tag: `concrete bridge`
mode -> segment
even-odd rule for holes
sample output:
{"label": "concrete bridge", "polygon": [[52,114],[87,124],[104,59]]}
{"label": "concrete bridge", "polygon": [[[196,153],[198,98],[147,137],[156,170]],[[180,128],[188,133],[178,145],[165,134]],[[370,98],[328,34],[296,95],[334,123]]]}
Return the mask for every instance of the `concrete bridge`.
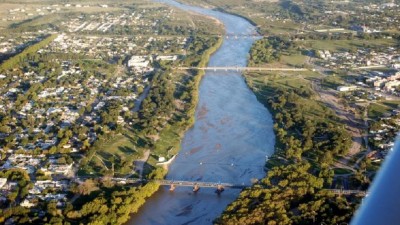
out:
{"label": "concrete bridge", "polygon": [[256,34],[242,34],[233,33],[229,33],[222,35],[217,35],[221,37],[222,36],[226,39],[260,39],[264,37],[266,37],[267,36],[263,36],[255,33]]}
{"label": "concrete bridge", "polygon": [[[194,181],[172,180],[162,180],[158,179],[154,180],[136,179],[128,178],[112,178],[112,180],[119,182],[123,181],[123,183],[145,183],[150,181],[154,181],[163,186],[170,186],[170,190],[173,191],[177,187],[193,187],[193,191],[197,191],[201,188],[212,188],[216,189],[217,193],[222,192],[225,188],[236,189],[242,189],[252,186],[249,184],[243,184],[245,183],[240,184],[230,183],[214,182]],[[368,194],[367,191],[358,190],[336,189],[324,189],[336,195],[351,195],[353,194],[361,196],[365,196]]]}
{"label": "concrete bridge", "polygon": [[208,188],[218,188],[216,189],[223,188],[242,189],[248,187],[250,187],[250,185],[240,184],[224,183],[216,182],[212,182],[192,181],[188,181],[168,180],[153,180],[161,185],[162,185],[178,187],[189,187]]}
{"label": "concrete bridge", "polygon": [[225,67],[176,67],[173,69],[182,70],[198,70],[217,71],[288,71],[301,72],[308,71],[308,69],[302,68],[281,68],[261,67],[245,67],[231,66],[227,66]]}
{"label": "concrete bridge", "polygon": [[349,195],[353,194],[362,196],[366,196],[368,194],[367,191],[357,190],[353,190],[337,189],[326,189],[326,190],[331,192],[337,195]]}
{"label": "concrete bridge", "polygon": [[[170,191],[172,191],[177,187],[193,187],[193,191],[197,191],[201,188],[215,188],[217,193],[218,193],[222,192],[225,188],[238,189],[243,189],[247,187],[250,187],[252,185],[247,185],[243,183],[241,184],[209,182],[193,181],[185,181],[165,180],[153,180],[163,186],[170,186]],[[360,196],[366,196],[368,192],[364,191],[358,190],[334,189],[324,189],[336,195],[350,195],[354,194]]]}

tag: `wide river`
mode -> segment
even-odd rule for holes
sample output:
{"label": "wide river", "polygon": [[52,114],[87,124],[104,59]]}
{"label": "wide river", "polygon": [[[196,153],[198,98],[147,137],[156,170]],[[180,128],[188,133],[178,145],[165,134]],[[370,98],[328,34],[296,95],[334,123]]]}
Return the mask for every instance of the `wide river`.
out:
{"label": "wide river", "polygon": [[[187,131],[182,142],[180,152],[171,165],[166,179],[181,180],[234,183],[237,184],[251,184],[252,178],[262,178],[265,174],[263,167],[267,156],[273,154],[275,139],[271,115],[255,96],[247,86],[240,72],[207,72],[200,84],[198,105],[196,111],[196,121],[193,127]],[[192,224],[205,225],[209,224],[222,213],[228,204],[238,197],[240,190],[226,189],[221,195],[217,195],[213,189],[201,189],[198,193],[193,193],[191,188],[178,187],[171,193],[168,187],[162,187],[157,193],[147,200],[144,206],[131,219],[127,224],[144,225],[165,225]],[[252,38],[236,38],[225,39],[221,47],[210,59],[209,66],[246,66],[249,49],[254,41]],[[255,33],[255,27],[245,20],[233,15],[206,9],[184,5],[171,0],[161,0],[160,2],[188,11],[195,12],[216,18],[224,24],[227,34],[250,35]]]}

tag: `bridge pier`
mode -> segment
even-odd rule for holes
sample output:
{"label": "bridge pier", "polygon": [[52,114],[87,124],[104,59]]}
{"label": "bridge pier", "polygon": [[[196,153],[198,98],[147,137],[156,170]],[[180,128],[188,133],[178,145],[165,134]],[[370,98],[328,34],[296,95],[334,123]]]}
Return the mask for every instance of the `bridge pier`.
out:
{"label": "bridge pier", "polygon": [[198,184],[196,183],[193,188],[193,192],[195,192],[196,193],[200,188]]}
{"label": "bridge pier", "polygon": [[169,191],[174,191],[176,187],[174,186],[176,185],[172,184],[171,183]]}
{"label": "bridge pier", "polygon": [[220,184],[218,184],[217,187],[216,193],[219,194],[220,194],[224,191],[224,187]]}

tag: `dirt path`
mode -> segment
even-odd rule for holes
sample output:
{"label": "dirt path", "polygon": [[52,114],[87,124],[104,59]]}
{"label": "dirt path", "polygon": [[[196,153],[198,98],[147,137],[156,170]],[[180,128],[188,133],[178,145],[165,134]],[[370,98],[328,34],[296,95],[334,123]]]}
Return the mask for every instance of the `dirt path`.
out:
{"label": "dirt path", "polygon": [[139,178],[142,179],[143,170],[144,166],[148,159],[150,154],[150,150],[146,150],[143,155],[143,157],[134,161],[134,167],[133,174],[136,170],[139,174]]}
{"label": "dirt path", "polygon": [[334,164],[336,167],[343,168],[348,168],[348,161],[355,155],[360,152],[363,140],[363,135],[361,129],[365,129],[365,126],[362,120],[358,119],[354,114],[353,111],[349,110],[339,102],[339,98],[336,96],[336,92],[333,90],[326,90],[322,89],[320,84],[317,80],[317,82],[312,82],[312,87],[319,95],[320,100],[326,104],[330,108],[335,111],[337,116],[341,119],[342,123],[346,125],[346,129],[352,137],[352,144],[347,155]]}

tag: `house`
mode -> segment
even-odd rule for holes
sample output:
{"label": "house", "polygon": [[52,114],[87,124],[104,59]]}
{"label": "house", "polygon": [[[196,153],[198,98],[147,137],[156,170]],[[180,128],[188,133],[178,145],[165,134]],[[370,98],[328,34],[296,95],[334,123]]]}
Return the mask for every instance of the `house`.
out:
{"label": "house", "polygon": [[29,208],[33,207],[37,205],[37,202],[33,202],[32,200],[24,199],[24,201],[20,203],[20,206],[24,207]]}
{"label": "house", "polygon": [[132,67],[139,68],[148,67],[148,66],[150,62],[151,61],[147,60],[147,57],[143,56],[132,56],[130,60],[128,62],[128,67]]}
{"label": "house", "polygon": [[52,174],[61,174],[66,176],[67,175],[71,172],[73,163],[72,165],[72,163],[68,165],[64,165],[52,164],[48,167],[47,171],[51,173]]}
{"label": "house", "polygon": [[173,61],[177,60],[178,56],[177,58],[177,55],[174,55],[170,56],[158,56],[157,55],[156,60],[163,61]]}
{"label": "house", "polygon": [[395,80],[393,81],[392,81],[385,83],[384,88],[386,91],[390,91],[395,87],[399,86],[400,85],[400,81],[399,80]]}
{"label": "house", "polygon": [[358,88],[355,86],[338,86],[337,89],[337,91],[343,92],[356,90]]}
{"label": "house", "polygon": [[0,188],[1,190],[4,186],[5,188],[5,186],[7,182],[7,178],[0,178]]}

